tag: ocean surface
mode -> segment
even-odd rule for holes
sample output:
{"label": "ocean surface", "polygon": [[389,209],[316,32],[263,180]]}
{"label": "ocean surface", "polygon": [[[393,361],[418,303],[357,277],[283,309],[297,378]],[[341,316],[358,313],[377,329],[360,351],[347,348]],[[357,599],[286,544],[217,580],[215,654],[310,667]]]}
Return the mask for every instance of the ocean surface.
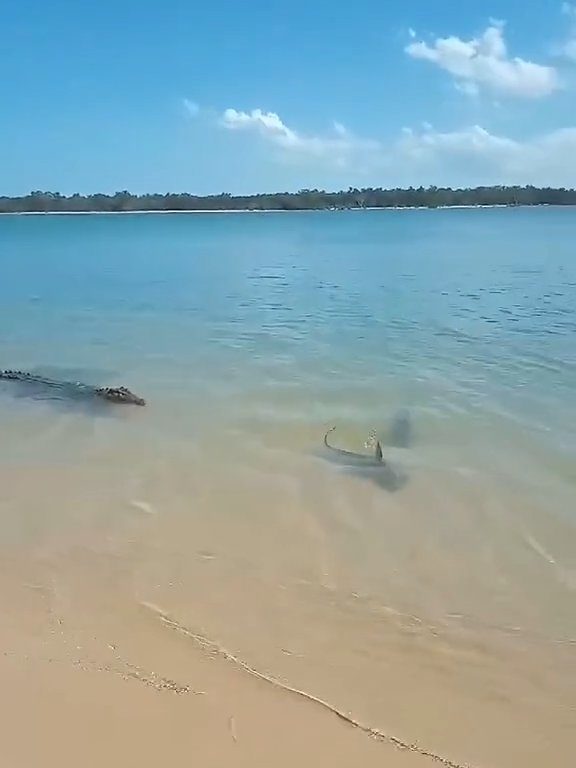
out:
{"label": "ocean surface", "polygon": [[[576,212],[570,207],[229,214],[0,216],[0,365],[96,385],[125,385],[148,400],[147,408],[103,407],[0,381],[0,551],[23,580],[26,569],[56,590],[72,614],[82,605],[110,613],[105,594],[123,594],[126,601],[160,607],[184,626],[195,626],[255,667],[331,701],[375,725],[482,765],[536,765],[573,726],[576,614]],[[333,444],[359,452],[374,430],[397,484],[389,488],[374,476],[324,461],[323,434],[334,425]],[[476,716],[486,732],[512,724],[497,742],[472,734],[454,736],[447,722],[461,709]],[[403,408],[409,411],[413,432],[409,446],[394,445],[389,425]],[[540,722],[538,753],[532,722]],[[561,766],[565,749],[550,764]]]}

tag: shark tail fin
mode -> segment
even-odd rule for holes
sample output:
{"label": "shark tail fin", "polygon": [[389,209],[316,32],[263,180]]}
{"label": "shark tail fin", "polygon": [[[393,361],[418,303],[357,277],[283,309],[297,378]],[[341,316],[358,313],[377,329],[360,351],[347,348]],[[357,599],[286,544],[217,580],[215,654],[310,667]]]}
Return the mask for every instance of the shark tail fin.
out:
{"label": "shark tail fin", "polygon": [[328,435],[335,431],[336,430],[336,426],[334,426],[327,430],[324,437],[324,442],[325,446],[329,448],[331,447],[328,442]]}

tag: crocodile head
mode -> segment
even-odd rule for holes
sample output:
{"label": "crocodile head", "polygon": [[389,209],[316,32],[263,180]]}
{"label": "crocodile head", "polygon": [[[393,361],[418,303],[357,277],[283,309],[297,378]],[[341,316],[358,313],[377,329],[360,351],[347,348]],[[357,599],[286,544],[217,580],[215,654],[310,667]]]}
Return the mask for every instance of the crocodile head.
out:
{"label": "crocodile head", "polygon": [[146,405],[146,401],[133,393],[125,387],[104,387],[96,390],[97,395],[111,402],[125,404],[132,404],[142,406]]}

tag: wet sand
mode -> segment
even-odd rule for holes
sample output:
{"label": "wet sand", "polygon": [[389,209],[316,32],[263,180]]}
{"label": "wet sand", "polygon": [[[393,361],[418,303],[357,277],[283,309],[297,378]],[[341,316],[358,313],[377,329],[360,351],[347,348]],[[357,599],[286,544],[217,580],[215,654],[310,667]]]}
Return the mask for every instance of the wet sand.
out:
{"label": "wet sand", "polygon": [[[389,765],[409,768],[422,764],[418,756],[382,743],[345,724],[321,708],[303,704],[294,697],[250,677],[230,663],[174,633],[167,633],[143,611],[124,616],[120,627],[111,619],[104,625],[94,617],[83,629],[49,613],[48,607],[39,605],[32,609],[38,621],[44,612],[44,631],[33,639],[16,631],[3,633],[3,646],[10,646],[0,657],[0,679],[2,683],[2,762],[12,766],[154,766],[189,761],[207,766],[272,764],[280,766],[329,762],[338,766],[349,766],[359,759],[366,765],[379,765],[384,757]],[[111,635],[117,644],[102,642]]]}
{"label": "wet sand", "polygon": [[[3,758],[12,766],[124,764],[145,766],[191,758],[207,765],[253,765],[264,761],[283,766],[305,764],[421,766],[438,764],[455,767],[474,765],[570,766],[573,724],[566,701],[557,698],[551,711],[542,666],[534,670],[534,680],[516,680],[512,654],[498,661],[485,657],[486,648],[450,647],[447,641],[413,627],[398,633],[397,621],[381,623],[380,654],[366,658],[373,677],[371,686],[362,665],[350,670],[356,654],[347,652],[345,641],[353,629],[340,619],[341,638],[323,638],[326,659],[315,666],[314,680],[302,669],[290,675],[288,663],[274,683],[255,674],[216,641],[166,615],[155,606],[137,601],[117,589],[124,566],[115,555],[96,557],[82,550],[55,569],[46,562],[34,575],[29,563],[4,563],[12,578],[3,573],[2,605],[8,608],[3,623],[0,668],[3,696]],[[356,707],[341,714],[357,722],[363,708],[368,726],[389,726],[373,736],[323,705],[294,691],[289,679],[306,678],[311,691],[324,689],[336,700],[355,701]],[[355,677],[357,690],[342,691],[342,683],[353,684]],[[26,581],[17,582],[18,564]],[[61,580],[74,572],[74,583]],[[356,627],[356,643],[364,628]],[[333,664],[337,645],[339,665]]]}
{"label": "wet sand", "polygon": [[[203,432],[201,452],[189,443],[135,440],[135,424],[75,422],[52,464],[3,466],[0,487],[3,532],[0,583],[2,617],[0,665],[4,760],[17,767],[119,764],[143,766],[191,758],[207,765],[362,765],[530,768],[571,766],[575,731],[576,671],[570,552],[572,528],[544,526],[537,513],[498,489],[452,477],[449,489],[423,468],[410,467],[410,483],[398,494],[388,494],[360,478],[343,475],[313,457],[280,446],[266,433]],[[306,444],[308,433],[283,434],[282,445]],[[229,457],[223,472],[222,441]]]}

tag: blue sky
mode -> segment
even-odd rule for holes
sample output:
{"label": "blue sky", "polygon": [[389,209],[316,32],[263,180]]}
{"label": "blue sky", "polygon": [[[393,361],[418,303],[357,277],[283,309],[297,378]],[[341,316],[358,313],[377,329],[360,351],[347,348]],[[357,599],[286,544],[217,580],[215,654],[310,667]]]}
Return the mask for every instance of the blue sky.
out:
{"label": "blue sky", "polygon": [[0,17],[0,194],[23,194],[35,189],[70,192],[119,191],[257,192],[314,187],[382,186],[443,184],[526,183],[574,186],[576,182],[576,6],[554,0],[357,0],[351,3],[334,0],[224,0],[200,3],[189,0],[104,0],[76,3],[69,0],[5,0]]}

